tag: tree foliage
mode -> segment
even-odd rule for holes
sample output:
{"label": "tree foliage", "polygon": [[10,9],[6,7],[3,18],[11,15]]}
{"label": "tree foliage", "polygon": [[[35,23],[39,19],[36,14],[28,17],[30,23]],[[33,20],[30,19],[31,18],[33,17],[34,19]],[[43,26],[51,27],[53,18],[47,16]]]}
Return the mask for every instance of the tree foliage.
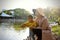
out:
{"label": "tree foliage", "polygon": [[16,8],[18,9],[14,9],[15,17],[21,18],[25,18],[29,15],[30,15],[29,11],[27,11],[24,9]]}
{"label": "tree foliage", "polygon": [[50,9],[45,9],[45,14],[49,20],[49,21],[56,22],[60,23],[60,8],[48,8]]}
{"label": "tree foliage", "polygon": [[[24,18],[24,19],[29,15],[30,15],[29,11],[25,10],[26,9],[16,8],[17,9],[13,9],[1,11],[9,15],[12,15],[11,11],[14,11],[14,17],[17,18]],[[1,12],[0,14],[1,16]]]}

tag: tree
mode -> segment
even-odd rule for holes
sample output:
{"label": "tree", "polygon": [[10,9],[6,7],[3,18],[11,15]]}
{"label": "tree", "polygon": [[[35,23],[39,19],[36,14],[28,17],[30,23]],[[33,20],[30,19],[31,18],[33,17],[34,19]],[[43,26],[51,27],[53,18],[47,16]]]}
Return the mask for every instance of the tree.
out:
{"label": "tree", "polygon": [[18,9],[14,9],[15,15],[15,17],[22,18],[26,18],[28,14],[29,16],[30,14],[30,13],[24,9],[16,8]]}
{"label": "tree", "polygon": [[59,19],[60,21],[60,8],[56,7],[55,8],[51,8],[45,9],[45,14],[49,20],[49,21],[56,22],[56,20],[59,24],[60,23]]}
{"label": "tree", "polygon": [[51,14],[52,12],[52,14],[54,18],[54,20],[58,22],[59,25],[60,23],[59,19],[60,21],[60,8],[53,8]]}

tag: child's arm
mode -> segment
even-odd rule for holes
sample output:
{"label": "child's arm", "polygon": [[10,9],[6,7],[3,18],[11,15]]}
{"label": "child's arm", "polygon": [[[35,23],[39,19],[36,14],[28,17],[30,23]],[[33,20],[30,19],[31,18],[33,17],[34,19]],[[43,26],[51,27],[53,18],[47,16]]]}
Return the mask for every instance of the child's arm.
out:
{"label": "child's arm", "polygon": [[30,27],[31,28],[35,28],[39,26],[35,21]]}
{"label": "child's arm", "polygon": [[20,27],[24,28],[28,25],[25,25],[28,23],[25,23],[20,25],[22,26]]}

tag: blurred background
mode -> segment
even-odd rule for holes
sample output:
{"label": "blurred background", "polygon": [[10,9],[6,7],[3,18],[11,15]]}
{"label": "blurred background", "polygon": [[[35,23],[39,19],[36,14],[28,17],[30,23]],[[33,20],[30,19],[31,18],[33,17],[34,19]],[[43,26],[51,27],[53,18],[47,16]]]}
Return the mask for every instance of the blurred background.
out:
{"label": "blurred background", "polygon": [[0,0],[0,40],[22,40],[27,38],[28,35],[29,37],[29,28],[27,28],[23,29],[20,25],[24,23],[26,20],[27,22],[27,16],[29,15],[33,15],[34,17],[34,12],[33,14],[32,9],[40,8],[44,9],[44,12],[46,16],[48,19],[49,25],[51,28],[53,36],[59,39],[60,37],[60,0]]}

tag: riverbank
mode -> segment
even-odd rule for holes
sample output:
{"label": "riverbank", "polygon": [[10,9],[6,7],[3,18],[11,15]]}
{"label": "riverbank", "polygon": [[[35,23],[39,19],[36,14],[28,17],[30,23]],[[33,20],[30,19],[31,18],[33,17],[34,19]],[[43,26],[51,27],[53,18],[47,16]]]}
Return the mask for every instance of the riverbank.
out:
{"label": "riverbank", "polygon": [[55,25],[57,26],[53,26],[52,29],[53,37],[54,37],[58,40],[60,40],[60,25]]}

